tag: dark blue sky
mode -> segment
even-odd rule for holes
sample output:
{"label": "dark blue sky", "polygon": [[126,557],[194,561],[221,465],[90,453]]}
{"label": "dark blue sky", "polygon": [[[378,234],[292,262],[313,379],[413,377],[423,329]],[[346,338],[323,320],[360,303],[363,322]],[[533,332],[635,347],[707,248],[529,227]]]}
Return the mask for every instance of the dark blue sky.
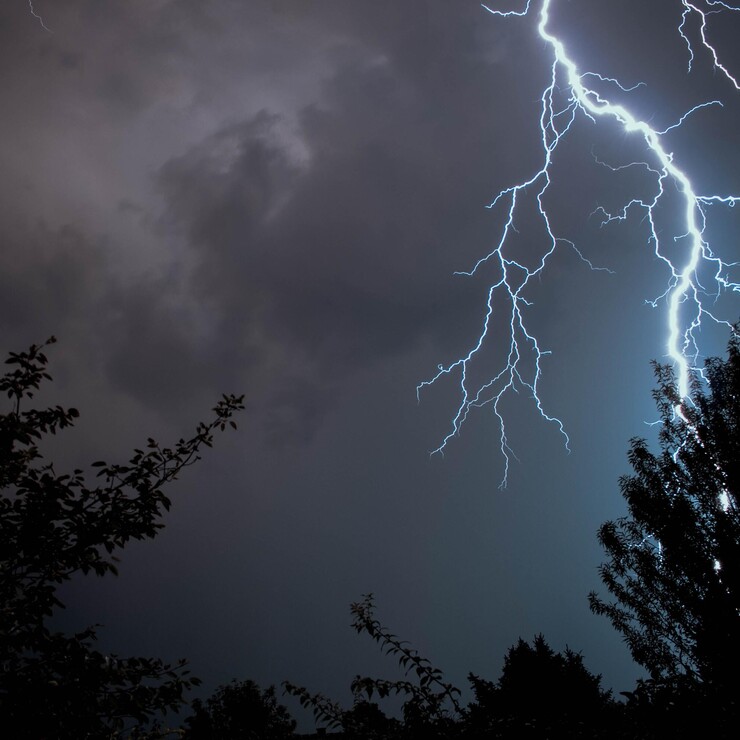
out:
{"label": "dark blue sky", "polygon": [[[586,664],[617,691],[630,689],[638,671],[608,622],[589,613],[585,595],[599,586],[597,527],[624,512],[618,485],[630,436],[652,434],[652,359],[665,360],[665,308],[645,305],[666,290],[667,271],[651,252],[643,218],[602,228],[592,213],[599,204],[617,209],[641,186],[638,177],[612,174],[594,163],[593,155],[616,164],[645,156],[632,137],[580,117],[558,151],[548,202],[556,231],[613,274],[590,272],[570,249],[556,254],[530,293],[529,321],[550,355],[543,362],[541,401],[566,425],[573,451],[567,455],[556,428],[543,422],[524,393],[504,402],[510,442],[517,455],[504,492],[496,420],[486,409],[474,414],[443,457],[427,455],[446,435],[459,400],[450,381],[427,390],[417,405],[415,386],[471,347],[484,318],[487,278],[453,276],[490,251],[500,235],[503,214],[483,207],[500,191],[539,167],[539,97],[550,73],[547,51],[530,19],[497,19],[474,2],[213,1],[33,3],[52,33],[45,32],[20,0],[0,8],[0,82],[4,101],[0,132],[0,291],[2,348],[15,351],[54,332],[61,340],[50,353],[55,382],[45,398],[80,408],[81,422],[48,449],[61,466],[122,457],[150,435],[169,442],[187,434],[222,392],[246,393],[248,406],[239,427],[171,489],[174,507],[158,540],[125,549],[119,579],[82,580],[69,590],[65,626],[102,623],[101,644],[111,652],[189,658],[208,689],[235,676],[266,684],[289,680],[346,701],[354,674],[395,675],[395,667],[349,629],[348,603],[374,591],[380,619],[463,685],[468,671],[496,679],[508,646],[541,631],[555,649],[582,649]],[[692,73],[679,31],[680,0],[653,1],[553,0],[553,24],[581,66],[647,86],[621,98],[657,128],[666,128],[694,105],[717,97],[726,107],[704,109],[668,137],[668,147],[704,192],[740,193],[740,96],[698,50]],[[739,72],[740,12],[710,17],[709,30],[727,66]],[[738,259],[738,209],[717,213],[708,235],[725,260]],[[537,222],[524,208],[515,247],[528,260],[542,248]],[[714,329],[701,334],[707,353],[722,352],[726,333]],[[723,300],[717,309],[727,320],[737,318],[737,305]]]}

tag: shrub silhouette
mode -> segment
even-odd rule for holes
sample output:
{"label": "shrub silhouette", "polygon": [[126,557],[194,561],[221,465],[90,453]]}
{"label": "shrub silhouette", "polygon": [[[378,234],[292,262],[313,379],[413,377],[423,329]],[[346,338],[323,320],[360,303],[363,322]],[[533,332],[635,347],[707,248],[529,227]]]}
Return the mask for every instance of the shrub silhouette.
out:
{"label": "shrub silhouette", "polygon": [[187,729],[184,736],[189,740],[283,740],[292,736],[296,723],[290,716],[286,708],[277,702],[274,687],[269,687],[263,691],[254,681],[247,680],[242,682],[233,681],[229,684],[220,686],[210,698],[204,702],[195,699],[192,704],[194,713],[186,722]]}

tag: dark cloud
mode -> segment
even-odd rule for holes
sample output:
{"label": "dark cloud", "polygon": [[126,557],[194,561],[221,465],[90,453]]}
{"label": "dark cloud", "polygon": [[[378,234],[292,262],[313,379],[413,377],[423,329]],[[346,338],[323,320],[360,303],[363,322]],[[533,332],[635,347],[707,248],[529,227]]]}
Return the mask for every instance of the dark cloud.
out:
{"label": "dark cloud", "polygon": [[[275,401],[284,410],[289,397],[300,398],[304,411],[277,415],[305,420],[305,406],[325,410],[326,404],[307,401],[310,387],[319,399],[327,395],[327,388],[350,377],[355,369],[416,348],[425,339],[453,343],[464,315],[476,314],[480,293],[449,278],[481,240],[473,234],[481,219],[481,186],[490,178],[489,163],[480,153],[494,150],[496,135],[494,101],[483,100],[469,107],[469,71],[480,77],[486,72],[483,49],[446,64],[444,74],[450,81],[441,107],[438,87],[429,85],[429,72],[395,63],[398,49],[373,50],[344,46],[333,52],[338,69],[325,83],[320,101],[300,111],[296,135],[302,155],[291,154],[291,143],[280,139],[281,117],[264,112],[243,123],[226,127],[161,167],[157,180],[165,201],[164,223],[186,238],[193,260],[188,291],[230,331],[240,325],[235,337],[262,337],[264,355],[280,354],[280,367],[274,367],[276,385],[284,386],[290,376],[300,392],[279,391]],[[478,167],[472,169],[463,153],[475,150]],[[399,41],[404,50],[416,39],[406,34]],[[223,335],[215,344],[229,343],[230,338]]]}
{"label": "dark cloud", "polygon": [[[89,320],[111,344],[106,365],[112,381],[138,398],[165,409],[185,393],[240,381],[262,399],[273,430],[277,418],[315,425],[325,397],[357,368],[409,350],[425,337],[457,331],[458,317],[471,309],[474,300],[467,289],[445,287],[450,272],[461,263],[450,259],[449,244],[462,245],[474,228],[468,220],[486,171],[470,172],[458,144],[485,151],[493,148],[495,128],[483,128],[458,112],[468,104],[466,76],[486,74],[483,50],[444,60],[442,15],[416,23],[400,34],[389,33],[400,19],[394,5],[356,18],[329,2],[312,14],[290,14],[294,27],[326,42],[329,65],[316,102],[298,109],[293,124],[285,113],[262,112],[220,127],[159,167],[156,183],[164,202],[161,215],[138,195],[118,197],[120,215],[159,238],[183,242],[178,261],[154,274],[147,270],[126,277],[101,274],[97,280],[106,285]],[[75,80],[63,84],[86,112],[90,124],[108,117],[113,128],[160,104],[156,96],[178,90],[185,73],[199,81],[186,96],[204,105],[225,82],[207,77],[217,68],[236,76],[235,68],[213,63],[213,40],[229,34],[228,20],[197,5],[163,3],[145,17],[135,6],[117,9],[109,19],[82,3],[75,28],[66,15],[59,34],[39,41],[41,65],[51,53],[74,59]],[[252,74],[279,68],[260,32],[292,38],[274,8],[264,5],[251,12],[240,60]],[[123,240],[131,237],[113,224],[96,227],[118,229],[107,242],[114,253],[134,247]],[[289,388],[314,389],[316,402],[302,401],[290,412],[288,399],[301,396]],[[83,27],[96,29],[78,53],[69,50],[72,40]],[[193,55],[201,51],[211,62],[195,70]],[[285,44],[279,46],[283,67],[296,66],[295,56],[285,59]],[[491,106],[484,101],[475,117],[490,117]],[[286,429],[288,436],[304,436],[308,430]],[[426,69],[415,62],[420,55],[431,60]],[[442,300],[448,326],[439,321]],[[104,177],[118,187],[109,170]]]}
{"label": "dark cloud", "polygon": [[3,328],[8,343],[13,342],[18,350],[28,341],[40,342],[52,334],[75,333],[89,331],[103,291],[101,279],[106,266],[99,246],[71,226],[53,230],[41,224],[32,227],[10,222],[7,218],[4,223],[3,247],[0,251],[0,314],[3,318]]}

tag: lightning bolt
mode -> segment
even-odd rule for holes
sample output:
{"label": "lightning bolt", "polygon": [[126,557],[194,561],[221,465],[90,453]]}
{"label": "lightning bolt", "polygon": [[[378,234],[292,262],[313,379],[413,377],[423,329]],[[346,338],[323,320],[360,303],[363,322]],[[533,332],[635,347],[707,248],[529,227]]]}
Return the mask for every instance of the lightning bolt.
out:
{"label": "lightning bolt", "polygon": [[32,0],[28,0],[28,4],[30,11],[31,15],[39,21],[39,23],[43,29],[52,34],[52,32],[45,24],[42,17],[36,13],[34,9]]}
{"label": "lightning bolt", "polygon": [[[542,360],[549,352],[543,349],[526,324],[527,287],[542,274],[552,254],[565,247],[573,250],[592,269],[596,269],[569,240],[555,235],[544,199],[551,185],[551,170],[555,152],[578,116],[584,115],[595,125],[600,118],[616,122],[624,131],[645,141],[647,160],[609,168],[614,171],[641,166],[656,185],[651,199],[633,198],[618,214],[599,208],[603,224],[626,220],[634,210],[642,210],[650,229],[649,240],[658,259],[668,268],[667,289],[657,298],[648,302],[654,307],[665,303],[666,323],[666,350],[675,368],[679,392],[683,399],[690,398],[690,376],[699,354],[696,335],[704,319],[731,326],[707,309],[707,290],[699,281],[698,272],[707,268],[713,283],[713,298],[726,291],[740,292],[740,284],[729,279],[730,269],[738,263],[726,263],[716,256],[704,236],[710,206],[735,206],[740,196],[697,193],[688,175],[677,165],[673,153],[666,148],[665,134],[682,125],[688,116],[708,106],[723,105],[717,100],[702,103],[689,110],[677,122],[661,130],[655,128],[589,84],[593,79],[601,83],[600,87],[628,93],[636,87],[623,87],[617,80],[592,71],[580,72],[561,39],[549,30],[551,0],[537,0],[537,30],[552,52],[549,81],[541,95],[540,129],[542,158],[540,168],[525,180],[500,191],[487,208],[504,208],[506,219],[498,244],[469,270],[456,274],[473,275],[484,265],[494,268],[496,277],[488,290],[486,308],[478,339],[467,353],[448,365],[439,365],[437,374],[417,386],[417,400],[422,390],[447,376],[459,376],[461,399],[448,434],[431,454],[443,453],[448,443],[459,434],[472,409],[490,405],[498,422],[504,467],[501,489],[507,485],[510,460],[514,453],[509,445],[501,402],[509,393],[523,391],[530,395],[540,415],[557,428],[569,450],[569,439],[562,421],[546,412],[538,391]],[[509,243],[520,201],[532,196],[547,237],[540,256],[533,265],[512,256]],[[690,18],[697,17],[702,48],[712,57],[714,67],[739,91],[738,82],[722,63],[706,32],[709,14],[740,9],[720,0],[705,0],[701,7],[696,0],[677,0],[683,7],[678,31],[689,49],[689,72],[696,55],[686,28]],[[509,334],[505,364],[484,383],[473,382],[471,368],[491,340],[494,301],[505,303]],[[654,213],[664,198],[669,182],[678,192],[682,203],[679,227],[673,241],[686,246],[682,260],[667,255],[659,236]],[[507,18],[535,15],[533,0],[528,0],[522,10],[502,11],[483,6],[492,15]]]}
{"label": "lightning bolt", "polygon": [[694,56],[693,46],[685,31],[686,23],[692,13],[699,17],[700,23],[700,33],[702,44],[712,57],[715,70],[719,70],[731,82],[735,88],[740,91],[740,86],[737,81],[721,63],[714,47],[707,39],[707,15],[711,13],[719,13],[722,9],[732,11],[740,11],[740,8],[731,5],[721,0],[705,0],[707,6],[718,9],[708,11],[700,9],[696,4],[687,0],[680,0],[684,9],[682,13],[682,20],[678,28],[680,34],[687,46],[689,55],[688,68],[689,73],[692,67]]}

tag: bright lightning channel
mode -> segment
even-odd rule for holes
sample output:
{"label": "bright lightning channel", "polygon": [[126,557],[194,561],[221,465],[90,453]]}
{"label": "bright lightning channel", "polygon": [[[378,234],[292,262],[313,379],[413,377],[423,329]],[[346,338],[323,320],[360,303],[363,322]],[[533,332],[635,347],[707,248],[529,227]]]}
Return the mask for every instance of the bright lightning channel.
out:
{"label": "bright lightning channel", "polygon": [[[467,271],[456,274],[473,275],[484,264],[496,264],[500,278],[489,287],[482,330],[470,351],[449,365],[439,365],[437,374],[417,386],[417,399],[422,389],[447,376],[459,373],[461,400],[450,431],[431,454],[442,453],[453,437],[458,435],[472,409],[490,405],[498,421],[504,468],[500,489],[507,485],[510,459],[514,454],[508,443],[505,420],[499,405],[509,392],[529,392],[542,418],[558,427],[568,450],[570,441],[561,420],[545,412],[538,390],[542,359],[547,353],[526,326],[525,311],[531,304],[524,293],[529,284],[542,273],[551,255],[563,244],[572,249],[592,269],[596,269],[569,240],[555,236],[544,198],[551,184],[551,167],[555,150],[581,112],[595,124],[598,117],[614,120],[628,133],[642,137],[654,162],[634,162],[618,167],[609,167],[614,171],[635,166],[644,167],[657,186],[652,201],[634,197],[619,213],[612,214],[599,207],[604,223],[626,220],[633,209],[642,209],[648,222],[655,255],[668,267],[669,275],[666,291],[650,303],[655,307],[663,301],[666,305],[666,349],[675,367],[679,394],[689,401],[691,373],[700,354],[695,336],[704,319],[730,326],[728,322],[714,316],[701,299],[707,292],[698,279],[699,267],[710,268],[717,295],[725,291],[740,292],[740,285],[727,276],[735,263],[726,263],[716,256],[704,238],[709,205],[735,206],[740,196],[696,193],[689,176],[675,163],[673,153],[665,148],[663,135],[682,125],[688,116],[704,107],[721,104],[718,100],[700,104],[685,113],[677,123],[660,130],[641,120],[622,105],[612,102],[587,84],[590,78],[614,86],[627,93],[637,87],[625,88],[618,81],[594,72],[580,72],[560,39],[549,30],[551,0],[540,0],[537,31],[552,50],[551,75],[541,97],[540,129],[543,159],[541,167],[531,177],[500,192],[487,208],[502,204],[506,210],[506,221],[497,246]],[[538,262],[529,268],[509,255],[508,245],[519,201],[532,190],[548,241]],[[475,387],[469,380],[471,365],[489,339],[495,296],[505,298],[509,333],[506,365],[486,382]],[[678,31],[688,48],[690,72],[695,54],[687,29],[689,18],[697,16],[702,46],[713,59],[714,68],[740,91],[737,81],[722,63],[707,35],[707,15],[723,11],[740,11],[739,7],[717,0],[705,0],[702,6],[695,0],[678,0],[683,7]],[[690,247],[682,264],[668,257],[661,248],[654,214],[664,195],[666,181],[674,184],[682,199],[681,224],[675,241],[687,239]],[[528,0],[523,10],[502,11],[483,6],[489,13],[505,18],[530,16],[534,0]],[[527,373],[521,359],[527,355],[533,368]],[[556,103],[559,94],[565,103]],[[682,322],[681,313],[690,315]]]}

